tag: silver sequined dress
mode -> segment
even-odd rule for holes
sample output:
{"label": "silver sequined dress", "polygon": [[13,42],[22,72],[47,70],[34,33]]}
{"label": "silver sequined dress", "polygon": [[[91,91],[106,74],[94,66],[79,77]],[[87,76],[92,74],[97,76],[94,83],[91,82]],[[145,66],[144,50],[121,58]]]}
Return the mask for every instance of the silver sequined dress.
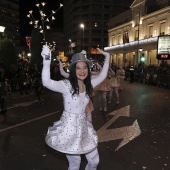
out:
{"label": "silver sequined dress", "polygon": [[[63,84],[63,88],[65,88],[65,92],[63,95],[64,103],[67,103],[63,113],[59,121],[55,122],[54,122],[53,126],[48,128],[48,131],[45,139],[47,144],[54,149],[64,153],[75,154],[82,154],[93,151],[97,146],[97,136],[95,131],[93,128],[92,124],[86,120],[86,115],[84,112],[86,106],[89,100],[86,96],[85,93],[81,93],[72,97],[72,94],[70,82],[68,80],[64,80],[59,83]],[[78,109],[81,108],[81,110]]]}

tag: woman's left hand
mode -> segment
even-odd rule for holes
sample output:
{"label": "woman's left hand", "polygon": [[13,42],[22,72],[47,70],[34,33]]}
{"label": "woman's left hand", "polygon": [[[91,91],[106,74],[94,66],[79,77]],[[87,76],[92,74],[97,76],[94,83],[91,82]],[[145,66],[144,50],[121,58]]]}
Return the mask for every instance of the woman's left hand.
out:
{"label": "woman's left hand", "polygon": [[109,59],[110,55],[108,52],[107,52],[100,50],[102,49],[97,48],[98,51],[106,57],[108,57]]}

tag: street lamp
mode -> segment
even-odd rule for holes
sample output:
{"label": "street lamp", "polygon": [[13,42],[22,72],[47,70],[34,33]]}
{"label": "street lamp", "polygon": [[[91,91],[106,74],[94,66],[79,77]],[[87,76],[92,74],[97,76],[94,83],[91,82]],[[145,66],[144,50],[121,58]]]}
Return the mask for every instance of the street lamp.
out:
{"label": "street lamp", "polygon": [[[4,26],[0,26],[0,35],[2,33],[2,36],[5,30],[5,27]],[[3,37],[3,36],[2,37]]]}
{"label": "street lamp", "polygon": [[81,29],[82,27],[83,31],[83,51],[84,49],[84,27],[85,27],[83,23],[81,23],[80,26]]}
{"label": "street lamp", "polygon": [[5,27],[4,26],[0,26],[0,31],[2,34],[5,30]]}
{"label": "street lamp", "polygon": [[69,41],[69,47],[71,47],[72,40],[70,38]]}
{"label": "street lamp", "polygon": [[72,41],[73,40],[69,39],[69,51],[72,51]]}
{"label": "street lamp", "polygon": [[30,57],[31,57],[31,53],[27,53],[27,56]]}

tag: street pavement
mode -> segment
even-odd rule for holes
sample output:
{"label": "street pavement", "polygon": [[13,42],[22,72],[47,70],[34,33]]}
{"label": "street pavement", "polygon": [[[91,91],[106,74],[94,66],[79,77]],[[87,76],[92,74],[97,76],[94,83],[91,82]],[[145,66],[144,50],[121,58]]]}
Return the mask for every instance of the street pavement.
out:
{"label": "street pavement", "polygon": [[[94,107],[95,109],[92,114],[93,120],[93,125],[97,132],[99,137],[99,143],[98,148],[100,159],[98,170],[170,170],[170,89],[160,88],[156,86],[148,85],[137,83],[130,83],[124,80],[123,85],[123,90],[120,94],[120,104],[116,105],[115,97],[113,96],[112,104],[108,104],[108,116],[103,112],[99,112],[98,94],[94,97]],[[39,104],[33,91],[28,96],[27,94],[21,95],[19,93],[13,94],[11,98],[7,97],[6,99],[6,103],[8,110],[6,116],[0,115],[0,170],[68,170],[68,163],[65,155],[50,148],[46,144],[44,140],[47,130],[47,128],[60,118],[63,108],[63,102],[61,94],[52,92],[44,88],[43,92],[44,104]],[[87,162],[83,154],[82,156],[82,161],[80,170],[84,170]]]}

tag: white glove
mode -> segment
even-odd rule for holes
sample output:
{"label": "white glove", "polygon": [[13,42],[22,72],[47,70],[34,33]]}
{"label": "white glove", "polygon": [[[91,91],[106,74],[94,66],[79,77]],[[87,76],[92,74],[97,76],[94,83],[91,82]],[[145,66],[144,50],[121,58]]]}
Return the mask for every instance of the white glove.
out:
{"label": "white glove", "polygon": [[101,49],[97,48],[98,51],[105,56],[105,57],[110,58],[110,54],[107,52],[102,51]]}
{"label": "white glove", "polygon": [[42,58],[43,56],[43,61],[47,61],[47,64],[49,62],[50,64],[51,60],[51,51],[47,45],[43,45],[42,51],[41,54]]}

